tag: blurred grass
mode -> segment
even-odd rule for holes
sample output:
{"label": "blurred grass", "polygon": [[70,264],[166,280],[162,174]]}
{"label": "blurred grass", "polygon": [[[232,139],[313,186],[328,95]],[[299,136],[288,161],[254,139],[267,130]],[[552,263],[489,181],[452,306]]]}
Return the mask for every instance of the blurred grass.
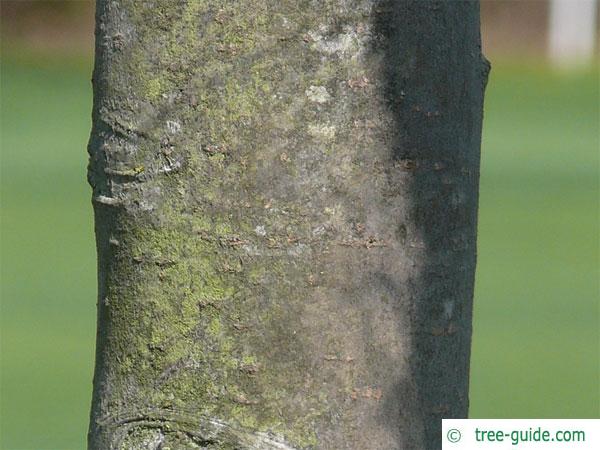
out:
{"label": "blurred grass", "polygon": [[598,69],[570,74],[552,73],[542,66],[532,67],[514,66],[500,62],[493,71],[487,91],[484,126],[479,229],[479,262],[477,272],[471,382],[471,418],[559,418],[600,417],[599,254],[599,167],[600,133]]}
{"label": "blurred grass", "polygon": [[[567,76],[554,74],[541,67],[527,67],[496,63],[487,92],[482,166],[479,247],[471,385],[471,417],[600,417],[599,389],[598,232],[598,195],[599,103],[597,70]],[[3,57],[1,70],[2,236],[1,376],[0,447],[5,450],[84,449],[91,389],[95,324],[95,256],[90,192],[85,180],[86,145],[90,127],[91,94],[89,61],[33,60],[22,56]]]}
{"label": "blurred grass", "polygon": [[73,64],[69,61],[30,61],[16,57],[9,59],[3,57],[1,69],[1,177],[2,230],[1,249],[1,365],[0,446],[3,450],[24,449],[83,449],[90,401],[95,328],[95,254],[90,193],[86,184],[86,145],[90,127],[91,91],[89,64]]}

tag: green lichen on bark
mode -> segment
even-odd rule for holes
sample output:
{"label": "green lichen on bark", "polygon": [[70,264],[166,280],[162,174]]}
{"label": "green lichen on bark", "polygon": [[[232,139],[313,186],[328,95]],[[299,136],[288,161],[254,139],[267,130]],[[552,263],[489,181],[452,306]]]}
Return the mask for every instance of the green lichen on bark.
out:
{"label": "green lichen on bark", "polygon": [[94,191],[99,269],[98,344],[89,449],[325,449],[429,447],[436,439],[441,415],[466,415],[466,402],[482,89],[476,2],[393,2],[366,0],[290,1],[97,1],[96,65],[94,75],[94,125],[90,142],[89,179]]}

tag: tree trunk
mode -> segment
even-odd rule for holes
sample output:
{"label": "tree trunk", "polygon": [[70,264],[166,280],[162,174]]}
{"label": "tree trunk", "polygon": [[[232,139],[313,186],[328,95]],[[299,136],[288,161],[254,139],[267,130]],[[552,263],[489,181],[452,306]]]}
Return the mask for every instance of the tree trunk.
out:
{"label": "tree trunk", "polygon": [[89,443],[90,450],[125,449],[400,449],[440,447],[441,417],[466,418],[477,214],[479,155],[483,93],[489,67],[481,55],[477,1],[277,0],[189,0],[98,0],[93,121],[89,173],[95,211],[99,282],[97,353]]}

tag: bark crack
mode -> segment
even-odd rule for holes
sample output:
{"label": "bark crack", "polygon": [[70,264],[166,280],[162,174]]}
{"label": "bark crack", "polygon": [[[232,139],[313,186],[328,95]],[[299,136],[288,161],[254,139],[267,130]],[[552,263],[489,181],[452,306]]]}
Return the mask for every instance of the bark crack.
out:
{"label": "bark crack", "polygon": [[166,410],[155,410],[134,414],[105,417],[97,422],[98,427],[104,430],[99,434],[107,436],[108,444],[103,447],[112,450],[161,450],[167,442],[172,450],[189,449],[191,444],[200,448],[243,450],[297,450],[284,442],[282,437],[272,435],[271,433],[249,430],[213,417],[199,417]]}

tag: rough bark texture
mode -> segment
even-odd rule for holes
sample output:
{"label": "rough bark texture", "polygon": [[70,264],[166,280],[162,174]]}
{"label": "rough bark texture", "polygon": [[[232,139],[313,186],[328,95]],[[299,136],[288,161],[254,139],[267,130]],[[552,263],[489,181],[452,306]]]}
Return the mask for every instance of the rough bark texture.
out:
{"label": "rough bark texture", "polygon": [[483,92],[489,66],[481,56],[478,3],[474,1],[281,0],[189,0],[98,0],[93,122],[89,174],[95,209],[99,281],[97,355],[89,445],[91,450],[160,449],[400,449],[440,447],[441,418],[467,416],[473,282],[475,266],[479,155]]}

